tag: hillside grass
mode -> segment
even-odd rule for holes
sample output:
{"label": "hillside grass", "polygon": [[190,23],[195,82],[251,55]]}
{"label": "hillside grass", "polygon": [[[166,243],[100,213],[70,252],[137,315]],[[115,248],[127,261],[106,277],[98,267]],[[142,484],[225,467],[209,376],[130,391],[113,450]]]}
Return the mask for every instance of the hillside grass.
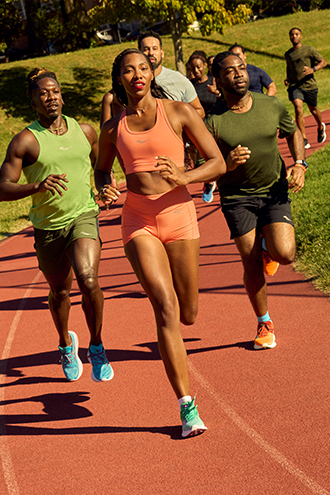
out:
{"label": "hillside grass", "polygon": [[[137,47],[137,42],[125,42],[119,45],[111,45],[75,52],[19,61],[0,65],[0,158],[2,164],[7,147],[13,136],[36,118],[26,94],[26,77],[30,70],[37,66],[43,66],[55,72],[61,85],[63,96],[65,102],[64,113],[74,118],[79,122],[88,122],[99,132],[99,122],[101,101],[104,93],[112,87],[110,74],[113,60],[124,48]],[[248,62],[264,69],[273,78],[278,90],[277,95],[284,103],[290,114],[294,117],[293,106],[289,101],[284,83],[286,68],[284,52],[291,47],[288,33],[291,27],[300,27],[303,34],[303,43],[313,45],[329,63],[327,67],[316,75],[319,88],[318,105],[321,111],[330,108],[330,47],[326,34],[330,21],[330,10],[304,12],[276,18],[270,18],[228,28],[225,35],[221,36],[217,34],[204,38],[197,32],[182,37],[185,62],[194,50],[199,49],[203,50],[209,55],[226,50],[235,42],[242,44],[245,48]],[[316,277],[318,286],[330,294],[330,281],[325,276],[325,282],[320,282],[329,270],[329,263],[319,263],[325,252],[330,249],[325,226],[329,227],[329,214],[326,203],[319,208],[320,225],[314,221],[310,222],[300,205],[305,201],[312,206],[314,199],[314,176],[318,172],[317,186],[322,193],[323,199],[330,196],[323,193],[329,182],[329,177],[325,166],[319,166],[319,161],[327,160],[330,151],[327,149],[309,159],[310,166],[306,179],[306,186],[302,194],[294,195],[293,204],[297,234],[297,267],[311,277]],[[27,198],[13,203],[0,203],[0,240],[1,240],[29,225],[28,215],[31,199]],[[165,56],[164,66],[175,69],[173,46],[170,36],[163,36],[163,45]],[[115,168],[117,179],[125,179],[117,162]],[[318,248],[322,242],[313,242],[325,238],[325,248]],[[312,246],[312,260],[308,254],[307,246]],[[317,267],[323,264],[323,273],[319,274]],[[309,190],[313,190],[313,194],[309,195]],[[299,240],[303,232],[305,237]],[[306,106],[305,115],[309,114]]]}

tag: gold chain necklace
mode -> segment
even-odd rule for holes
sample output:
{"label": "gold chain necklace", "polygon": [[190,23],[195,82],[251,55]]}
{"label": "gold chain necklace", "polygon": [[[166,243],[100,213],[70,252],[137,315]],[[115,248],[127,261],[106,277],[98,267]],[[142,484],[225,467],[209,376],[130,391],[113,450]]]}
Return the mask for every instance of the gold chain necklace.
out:
{"label": "gold chain necklace", "polygon": [[64,127],[65,129],[65,124],[66,126],[65,121],[64,123],[61,127],[55,128],[49,129],[51,128],[48,128],[46,129],[50,132],[62,130]]}
{"label": "gold chain necklace", "polygon": [[246,102],[241,106],[231,106],[227,105],[228,108],[232,110],[239,110],[245,107],[249,102],[251,97],[251,93],[249,92],[248,94],[249,96]]}

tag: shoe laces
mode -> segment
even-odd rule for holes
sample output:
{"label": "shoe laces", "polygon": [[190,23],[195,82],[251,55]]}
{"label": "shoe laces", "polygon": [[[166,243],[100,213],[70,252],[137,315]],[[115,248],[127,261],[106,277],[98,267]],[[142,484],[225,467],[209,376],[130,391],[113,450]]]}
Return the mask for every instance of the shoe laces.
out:
{"label": "shoe laces", "polygon": [[259,327],[258,325],[257,333],[259,337],[262,337],[267,336],[268,333],[273,333],[273,329],[268,325],[270,322],[264,322],[266,323],[262,323]]}
{"label": "shoe laces", "polygon": [[67,364],[71,364],[74,363],[75,357],[73,348],[71,346],[71,351],[64,353],[61,355],[61,359]]}
{"label": "shoe laces", "polygon": [[181,406],[181,410],[180,414],[181,416],[181,420],[185,420],[187,422],[193,420],[198,414],[197,410],[197,406],[194,404],[195,398],[194,396],[194,399],[190,402],[186,403]]}
{"label": "shoe laces", "polygon": [[103,350],[99,351],[100,352],[92,353],[90,349],[89,352],[89,354],[91,359],[92,359],[94,365],[99,365],[106,364],[107,360],[107,359]]}

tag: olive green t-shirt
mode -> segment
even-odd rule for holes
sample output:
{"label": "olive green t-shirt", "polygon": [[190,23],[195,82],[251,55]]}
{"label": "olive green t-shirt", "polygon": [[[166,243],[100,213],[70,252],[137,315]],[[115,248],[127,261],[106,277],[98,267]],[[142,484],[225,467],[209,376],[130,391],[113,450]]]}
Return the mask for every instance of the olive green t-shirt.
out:
{"label": "olive green t-shirt", "polygon": [[304,66],[311,68],[318,64],[323,57],[320,54],[313,46],[302,45],[299,49],[290,48],[285,54],[285,58],[287,63],[287,78],[289,82],[289,85],[295,85],[304,90],[310,90],[317,89],[317,83],[314,77],[314,74],[304,75],[303,70]]}
{"label": "olive green t-shirt", "polygon": [[280,154],[277,141],[279,128],[281,138],[294,134],[296,130],[296,125],[283,104],[278,98],[252,92],[252,108],[246,112],[238,114],[230,110],[223,100],[219,103],[206,118],[206,124],[213,135],[225,159],[231,151],[239,145],[250,148],[252,154],[245,164],[238,166],[235,170],[228,172],[218,180],[218,186],[222,203],[227,199],[251,196],[266,196],[270,194],[285,192],[289,189],[286,177],[285,164]]}

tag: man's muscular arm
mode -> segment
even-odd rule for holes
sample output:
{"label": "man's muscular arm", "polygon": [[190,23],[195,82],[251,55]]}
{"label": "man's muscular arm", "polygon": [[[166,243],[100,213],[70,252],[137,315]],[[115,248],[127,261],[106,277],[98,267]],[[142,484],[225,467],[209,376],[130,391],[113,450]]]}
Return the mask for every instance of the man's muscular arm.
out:
{"label": "man's muscular arm", "polygon": [[31,132],[26,129],[15,136],[8,147],[5,159],[0,170],[0,201],[12,201],[24,198],[32,195],[38,192],[44,192],[48,190],[54,195],[56,190],[61,195],[63,194],[61,189],[66,190],[67,189],[63,182],[68,182],[64,174],[58,175],[50,175],[44,181],[28,184],[17,184],[22,171],[23,163],[33,164],[37,160],[39,152],[39,146],[37,141]]}

